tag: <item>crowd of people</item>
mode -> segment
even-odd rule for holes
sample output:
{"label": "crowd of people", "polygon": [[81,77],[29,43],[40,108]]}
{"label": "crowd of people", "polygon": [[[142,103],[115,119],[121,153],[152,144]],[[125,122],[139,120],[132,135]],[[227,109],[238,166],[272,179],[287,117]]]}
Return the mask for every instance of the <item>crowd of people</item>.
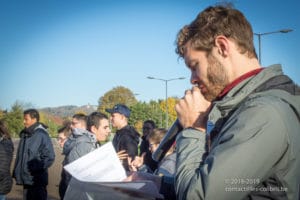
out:
{"label": "crowd of people", "polygon": [[[280,65],[262,67],[258,61],[253,42],[253,33],[251,25],[240,11],[228,5],[219,5],[206,8],[189,24],[184,26],[177,35],[177,53],[185,62],[191,74],[190,82],[193,86],[175,106],[179,123],[183,130],[176,135],[176,141],[160,162],[153,161],[152,156],[169,130],[157,127],[151,119],[144,121],[142,138],[128,122],[130,110],[126,105],[120,104],[106,110],[111,116],[95,111],[89,115],[75,114],[71,121],[58,130],[58,141],[64,156],[63,166],[68,164],[99,147],[106,141],[111,133],[110,124],[116,129],[112,142],[121,163],[129,175],[125,181],[148,180],[153,181],[165,199],[288,199],[295,200],[300,198],[300,88],[288,76],[284,75]],[[39,113],[34,108],[24,111],[24,128],[21,132],[13,174],[17,184],[24,186],[23,200],[47,199],[48,169],[54,162],[55,156],[50,138],[45,125],[39,122]],[[0,126],[0,166],[0,200],[5,199],[5,195],[10,191],[12,183],[9,169],[12,159],[13,146],[7,130],[1,121]],[[62,200],[67,190],[72,175],[63,170],[59,187],[59,193]]]}
{"label": "crowd of people", "polygon": [[[112,141],[118,157],[123,166],[126,171],[142,171],[142,166],[148,168],[149,172],[161,175],[165,174],[170,176],[175,170],[175,163],[174,156],[172,156],[172,163],[167,165],[161,165],[152,159],[151,155],[146,159],[146,152],[152,153],[155,149],[166,132],[166,129],[156,129],[154,121],[150,120],[145,121],[143,127],[143,140],[139,133],[127,123],[130,116],[130,110],[126,105],[118,104],[111,109],[105,110],[112,115],[110,118],[105,114],[100,112],[93,112],[88,115],[80,113],[73,115],[71,121],[65,121],[62,126],[57,130],[57,141],[62,150],[62,154],[64,158],[62,165],[64,166],[74,161],[101,146],[101,143],[107,142],[111,133],[110,124],[117,129]],[[39,112],[35,109],[29,109],[24,111],[23,119],[25,128],[20,132],[20,142],[18,148],[13,172],[13,176],[10,175],[10,169],[13,153],[13,144],[3,121],[0,121],[1,139],[1,159],[5,175],[5,179],[1,180],[3,189],[1,193],[1,200],[5,200],[5,195],[11,190],[12,184],[12,176],[16,179],[16,184],[23,185],[23,199],[31,200],[38,199],[47,199],[48,169],[55,161],[55,155],[52,142],[47,131],[47,126],[39,121]],[[62,168],[59,186],[59,196],[63,200],[72,176]],[[142,142],[144,150],[139,153],[139,146]]]}

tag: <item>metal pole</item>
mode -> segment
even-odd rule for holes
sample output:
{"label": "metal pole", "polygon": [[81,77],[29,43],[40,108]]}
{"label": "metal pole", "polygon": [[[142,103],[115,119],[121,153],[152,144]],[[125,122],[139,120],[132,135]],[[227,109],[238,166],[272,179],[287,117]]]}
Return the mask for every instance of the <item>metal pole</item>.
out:
{"label": "metal pole", "polygon": [[281,30],[269,32],[261,33],[255,33],[253,34],[258,36],[259,50],[258,54],[259,53],[258,57],[259,55],[259,62],[261,65],[261,36],[264,35],[268,35],[278,33],[288,33],[294,31],[291,29],[281,29]]}
{"label": "metal pole", "polygon": [[257,34],[258,38],[259,48],[259,62],[261,65],[261,34]]}
{"label": "metal pole", "polygon": [[157,78],[149,76],[146,78],[151,79],[153,79],[163,81],[165,82],[165,92],[166,108],[166,129],[168,129],[168,82],[171,81],[176,80],[180,80],[185,79],[185,77],[181,77],[169,79],[165,79]]}
{"label": "metal pole", "polygon": [[165,87],[166,91],[166,129],[168,129],[168,80],[165,80],[165,85],[166,89]]}

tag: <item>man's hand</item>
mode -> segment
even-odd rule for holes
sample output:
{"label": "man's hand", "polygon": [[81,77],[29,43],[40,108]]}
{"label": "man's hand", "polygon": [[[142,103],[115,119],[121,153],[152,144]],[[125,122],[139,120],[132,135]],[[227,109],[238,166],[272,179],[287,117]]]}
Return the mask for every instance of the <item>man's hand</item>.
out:
{"label": "man's hand", "polygon": [[128,158],[128,153],[127,155],[126,150],[122,150],[118,152],[117,151],[117,155],[119,159],[119,160],[123,160]]}
{"label": "man's hand", "polygon": [[194,87],[190,90],[187,90],[184,97],[176,104],[175,109],[176,110],[178,119],[183,128],[186,128],[191,127],[200,130],[204,132],[206,131],[206,124],[208,112],[209,112],[211,103],[205,99],[201,93],[200,89],[198,87]]}
{"label": "man's hand", "polygon": [[145,151],[141,156],[136,156],[134,160],[132,160],[129,156],[128,159],[129,167],[131,171],[138,171],[138,167],[139,168],[144,164],[144,160],[146,153]]}

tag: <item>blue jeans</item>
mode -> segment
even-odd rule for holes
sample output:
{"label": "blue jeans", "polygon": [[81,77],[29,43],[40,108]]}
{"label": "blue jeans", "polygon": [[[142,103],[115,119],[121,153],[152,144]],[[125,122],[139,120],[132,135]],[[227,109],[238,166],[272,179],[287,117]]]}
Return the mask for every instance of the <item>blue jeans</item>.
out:
{"label": "blue jeans", "polygon": [[4,195],[0,194],[0,200],[6,200],[6,195]]}

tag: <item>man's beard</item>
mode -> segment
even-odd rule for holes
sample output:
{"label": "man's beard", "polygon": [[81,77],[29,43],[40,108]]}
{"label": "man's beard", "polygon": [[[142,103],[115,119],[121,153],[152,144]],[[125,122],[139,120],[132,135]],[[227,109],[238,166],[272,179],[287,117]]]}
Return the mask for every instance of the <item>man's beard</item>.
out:
{"label": "man's beard", "polygon": [[215,100],[217,97],[224,89],[229,83],[228,76],[228,74],[225,68],[215,57],[210,54],[208,56],[208,57],[207,79],[203,82],[207,90],[203,95],[204,96],[206,100],[211,101]]}

